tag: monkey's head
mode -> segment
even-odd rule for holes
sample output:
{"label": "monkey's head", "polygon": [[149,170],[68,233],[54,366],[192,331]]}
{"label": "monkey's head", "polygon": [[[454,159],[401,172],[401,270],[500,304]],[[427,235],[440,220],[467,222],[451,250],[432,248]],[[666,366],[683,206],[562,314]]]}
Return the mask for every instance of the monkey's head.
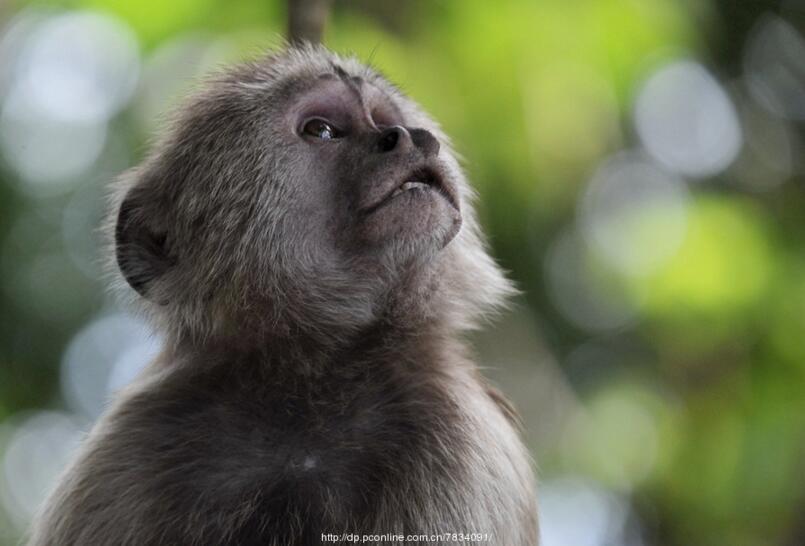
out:
{"label": "monkey's head", "polygon": [[237,68],[212,81],[189,102],[143,164],[125,175],[114,208],[116,262],[122,275],[143,301],[177,336],[258,338],[313,338],[334,343],[384,320],[411,327],[432,321],[452,330],[471,327],[480,315],[497,305],[510,287],[486,252],[472,209],[470,189],[443,132],[421,109],[378,73],[353,59],[344,59],[319,48],[295,48]]}

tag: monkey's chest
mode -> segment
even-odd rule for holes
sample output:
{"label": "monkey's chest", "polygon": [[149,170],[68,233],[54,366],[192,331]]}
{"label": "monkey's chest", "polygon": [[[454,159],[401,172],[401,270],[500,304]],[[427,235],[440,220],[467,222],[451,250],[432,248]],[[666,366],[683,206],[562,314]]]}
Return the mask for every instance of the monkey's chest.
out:
{"label": "monkey's chest", "polygon": [[349,397],[274,396],[259,404],[242,405],[235,400],[221,401],[211,406],[203,418],[217,434],[194,440],[204,444],[194,451],[205,456],[189,466],[200,466],[197,477],[186,482],[195,490],[194,497],[214,499],[210,512],[222,510],[240,514],[242,521],[236,544],[265,544],[266,536],[287,536],[291,544],[308,544],[301,537],[314,538],[324,532],[341,532],[397,522],[400,527],[411,528],[415,523],[403,521],[407,516],[399,503],[402,497],[431,495],[440,482],[445,484],[445,496],[449,498],[448,485],[459,470],[455,458],[442,447],[459,444],[454,416],[449,405],[427,393],[401,393],[387,389]]}

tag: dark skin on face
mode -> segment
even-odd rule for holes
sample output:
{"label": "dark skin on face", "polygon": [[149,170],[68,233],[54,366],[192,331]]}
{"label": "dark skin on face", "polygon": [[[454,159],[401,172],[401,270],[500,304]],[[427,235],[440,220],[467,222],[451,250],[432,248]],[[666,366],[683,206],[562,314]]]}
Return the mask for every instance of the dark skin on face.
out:
{"label": "dark skin on face", "polygon": [[330,224],[338,234],[337,244],[354,252],[373,252],[391,241],[444,248],[458,232],[461,222],[456,186],[439,155],[439,141],[427,130],[408,126],[392,98],[370,83],[358,78],[335,74],[323,74],[286,111],[287,130],[295,136],[295,146],[308,168],[301,178],[326,186],[330,196],[327,202],[336,204]]}

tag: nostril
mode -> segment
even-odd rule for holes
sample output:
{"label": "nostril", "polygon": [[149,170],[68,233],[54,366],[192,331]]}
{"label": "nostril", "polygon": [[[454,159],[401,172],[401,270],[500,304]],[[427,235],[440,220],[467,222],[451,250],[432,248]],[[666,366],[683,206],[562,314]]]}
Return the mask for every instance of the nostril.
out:
{"label": "nostril", "polygon": [[439,142],[433,134],[426,130],[417,128],[418,129],[411,129],[409,133],[415,146],[420,149],[426,158],[438,155],[440,147]]}
{"label": "nostril", "polygon": [[402,130],[402,128],[397,126],[390,127],[382,131],[378,139],[378,150],[381,152],[390,152],[396,148],[400,138]]}

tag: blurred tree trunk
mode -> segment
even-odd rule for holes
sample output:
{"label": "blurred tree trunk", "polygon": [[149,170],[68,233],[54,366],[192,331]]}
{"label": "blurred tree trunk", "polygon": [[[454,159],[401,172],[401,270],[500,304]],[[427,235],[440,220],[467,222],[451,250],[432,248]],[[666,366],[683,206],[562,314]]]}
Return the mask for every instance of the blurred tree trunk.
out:
{"label": "blurred tree trunk", "polygon": [[314,43],[321,43],[324,29],[330,9],[331,0],[288,0],[288,41],[294,44],[307,42]]}

